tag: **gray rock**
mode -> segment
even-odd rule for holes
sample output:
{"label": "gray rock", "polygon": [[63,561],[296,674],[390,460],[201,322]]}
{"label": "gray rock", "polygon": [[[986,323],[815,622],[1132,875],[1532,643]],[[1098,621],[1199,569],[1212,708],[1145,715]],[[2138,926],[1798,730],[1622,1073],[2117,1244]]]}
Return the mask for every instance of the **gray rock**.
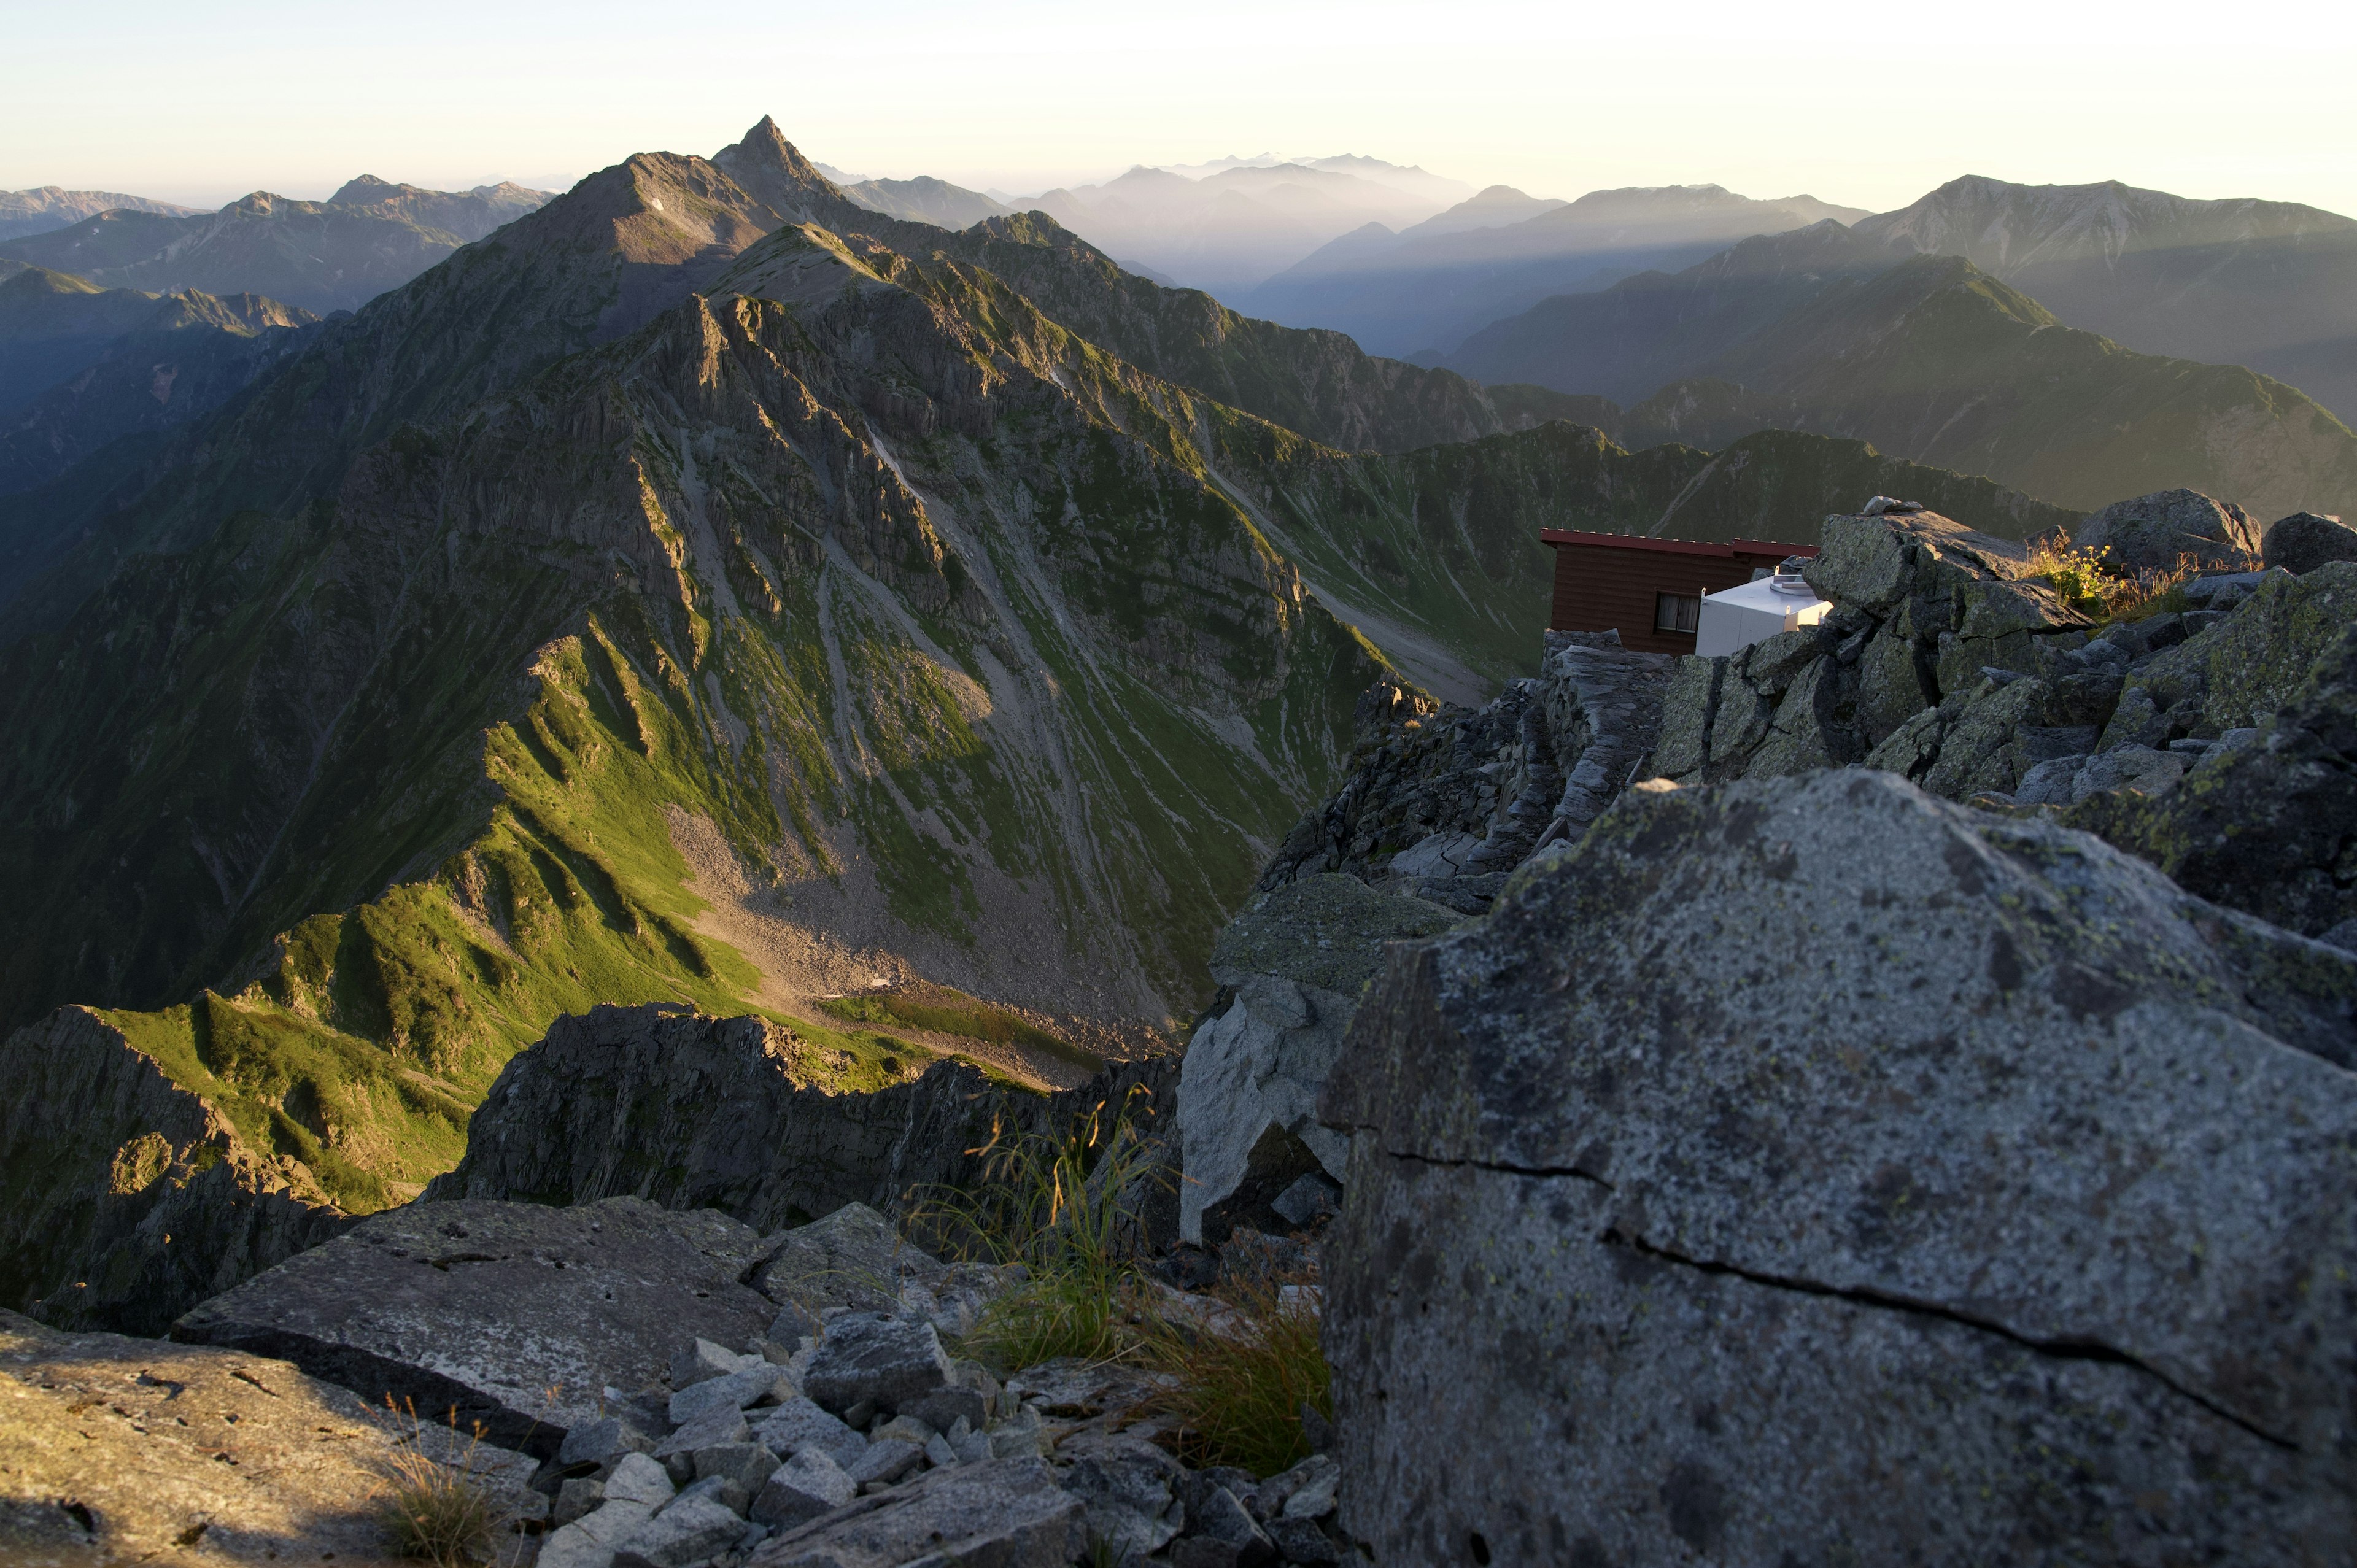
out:
{"label": "gray rock", "polygon": [[374,1402],[414,1400],[418,1410],[457,1409],[460,1424],[482,1421],[489,1440],[553,1455],[570,1427],[600,1420],[600,1390],[608,1383],[640,1387],[661,1380],[683,1333],[739,1343],[759,1333],[771,1313],[764,1298],[736,1282],[756,1257],[759,1240],[747,1227],[712,1211],[676,1213],[624,1197],[571,1208],[490,1202],[417,1203],[371,1217],[345,1234],[190,1310],[172,1330],[183,1341],[235,1347],[288,1360]]}
{"label": "gray rock", "polygon": [[1155,1375],[1117,1364],[1089,1361],[1079,1358],[1057,1358],[1009,1375],[1006,1392],[1023,1404],[1035,1404],[1049,1416],[1085,1419],[1135,1409],[1165,1385]]}
{"label": "gray rock", "polygon": [[[2322,940],[2357,915],[2357,888],[2351,887],[2349,845],[2357,840],[2357,628],[2346,628],[2313,664],[2302,691],[2261,730],[2231,729],[2197,758],[2173,753],[2164,759],[2184,780],[2166,794],[2136,785],[2136,794],[2086,792],[2065,819],[2156,865],[2192,892]],[[2352,568],[2334,563],[2302,581]]]}
{"label": "gray rock", "polygon": [[864,1402],[883,1412],[896,1412],[904,1402],[911,1402],[948,1386],[952,1367],[931,1324],[901,1319],[886,1314],[854,1311],[834,1318],[802,1377],[806,1396],[826,1409],[839,1412]]}
{"label": "gray rock", "polygon": [[821,1319],[828,1306],[850,1306],[872,1310],[892,1308],[908,1283],[931,1283],[945,1280],[950,1266],[906,1241],[889,1219],[864,1204],[851,1202],[818,1220],[772,1239],[773,1255],[754,1278],[755,1284],[773,1299]]}
{"label": "gray rock", "polygon": [[751,1493],[746,1487],[727,1475],[716,1473],[692,1481],[682,1487],[673,1498],[654,1509],[658,1518],[673,1509],[705,1500],[716,1502],[741,1519],[749,1504]]}
{"label": "gray rock", "polygon": [[[2198,724],[2210,734],[2263,724],[2296,697],[2317,662],[2344,628],[2357,621],[2357,563],[2331,562],[2299,576],[2273,573],[2220,624],[2197,638],[2167,647],[2135,668],[2122,699],[2123,711],[2143,692],[2149,711],[2171,716],[2169,734],[2143,743],[2158,746]],[[2122,722],[2115,718],[2101,749],[2111,749]]]}
{"label": "gray rock", "polygon": [[865,1568],[870,1564],[927,1563],[931,1568],[1062,1568],[1087,1554],[1087,1531],[1080,1500],[1060,1488],[1045,1462],[1025,1457],[939,1470],[888,1491],[866,1496],[818,1520],[774,1536],[757,1551],[748,1568]]}
{"label": "gray rock", "polygon": [[651,1438],[617,1416],[609,1416],[569,1428],[556,1455],[559,1464],[567,1467],[584,1464],[610,1466],[627,1453],[645,1453],[654,1445]]}
{"label": "gray rock", "polygon": [[779,1467],[780,1461],[774,1454],[758,1442],[710,1445],[693,1452],[694,1477],[698,1482],[719,1476],[741,1488],[748,1497],[758,1491],[772,1472]]}
{"label": "gray rock", "polygon": [[603,1495],[608,1502],[626,1502],[641,1506],[650,1511],[673,1498],[675,1489],[662,1464],[647,1455],[636,1454],[623,1456],[605,1482]]}
{"label": "gray rock", "polygon": [[607,1568],[614,1563],[619,1546],[649,1522],[652,1511],[648,1506],[630,1501],[609,1500],[581,1518],[551,1532],[544,1540],[536,1562],[546,1568]]}
{"label": "gray rock", "polygon": [[[2061,648],[2083,638],[2085,619],[2040,582],[2026,579],[2028,551],[1927,511],[1825,519],[1824,548],[1803,575],[1836,608],[1820,627],[1784,633],[1724,660],[1683,664],[1667,694],[1656,775],[1689,783],[1782,776],[1860,760],[1883,767],[1895,747],[1919,779],[1938,764],[1939,746],[1925,744],[1927,732],[1944,733],[1958,717],[1925,718],[1934,703],[1965,702],[1983,687],[2049,673]],[[2097,677],[2073,689],[2074,703],[2107,717],[2116,684]],[[1955,755],[1948,770],[1958,778],[1996,772],[1981,757]],[[2089,715],[2066,709],[2049,714],[2042,701],[2038,722],[2086,722]],[[2008,787],[1981,779],[1972,790]]]}
{"label": "gray rock", "polygon": [[668,1380],[674,1390],[683,1390],[692,1385],[743,1369],[749,1359],[701,1337],[693,1340],[673,1359]]}
{"label": "gray rock", "polygon": [[551,1524],[559,1527],[574,1522],[604,1503],[604,1483],[596,1477],[569,1477],[562,1481],[551,1514]]}
{"label": "gray rock", "polygon": [[769,1476],[751,1506],[750,1518],[779,1530],[804,1524],[852,1501],[857,1494],[859,1483],[823,1452],[814,1446],[795,1456]]}
{"label": "gray rock", "polygon": [[1264,1528],[1284,1561],[1289,1563],[1312,1564],[1329,1564],[1341,1563],[1341,1551],[1316,1520],[1286,1516],[1268,1520]]}
{"label": "gray rock", "polygon": [[1339,1466],[1330,1463],[1305,1477],[1286,1497],[1280,1511],[1284,1518],[1319,1519],[1333,1511],[1336,1504],[1340,1476]]}
{"label": "gray rock", "polygon": [[2264,544],[2257,525],[2241,507],[2209,498],[2190,489],[2178,489],[2114,503],[2089,516],[2072,534],[2074,547],[2101,551],[2104,568],[2115,574],[2170,569],[2189,554],[2201,566],[2237,566],[2259,558]]}
{"label": "gray rock", "polygon": [[743,1412],[726,1406],[707,1412],[659,1441],[651,1455],[677,1483],[683,1485],[694,1477],[694,1454],[700,1449],[749,1441],[750,1429]]}
{"label": "gray rock", "polygon": [[1255,896],[1218,938],[1211,958],[1212,977],[1234,993],[1231,1005],[1195,1032],[1182,1067],[1177,1117],[1187,1176],[1179,1194],[1180,1238],[1200,1242],[1210,1213],[1213,1239],[1315,1169],[1340,1176],[1344,1145],[1315,1122],[1316,1098],[1367,981],[1379,970],[1386,942],[1451,929],[1465,917],[1423,900],[1381,893],[1345,875],[1316,875]]}
{"label": "gray rock", "polygon": [[1036,1407],[1017,1407],[1014,1413],[992,1426],[986,1432],[990,1457],[1000,1458],[1034,1455],[1049,1456],[1052,1453],[1052,1442],[1042,1443],[1048,1436]]}
{"label": "gray rock", "polygon": [[1339,1183],[1320,1173],[1311,1173],[1299,1178],[1280,1194],[1270,1205],[1280,1217],[1296,1228],[1314,1228],[1338,1211],[1340,1190]]}
{"label": "gray rock", "polygon": [[891,1439],[912,1443],[922,1446],[938,1434],[941,1429],[911,1412],[904,1412],[879,1423],[870,1429],[870,1437],[877,1440]]}
{"label": "gray rock", "polygon": [[969,1388],[943,1388],[902,1403],[899,1407],[903,1417],[913,1417],[937,1432],[946,1432],[954,1422],[963,1420],[971,1426],[979,1426],[988,1416],[988,1402],[980,1391]]}
{"label": "gray rock", "polygon": [[2357,562],[2357,530],[2350,529],[2334,515],[2297,512],[2268,525],[2264,536],[2264,553],[2267,566],[2302,574],[2330,562]]}
{"label": "gray rock", "polygon": [[1448,1561],[1478,1530],[1497,1561],[2329,1562],[2357,1529],[2346,1392],[2357,1376],[2356,1239],[2357,958],[2201,901],[2087,835],[1943,804],[1885,773],[1857,771],[1626,797],[1568,857],[1526,875],[1487,922],[1395,956],[1329,1085],[1325,1112],[1354,1134],[1344,1212],[1326,1239],[1326,1344],[1334,1371],[1342,1526],[1380,1561]]}
{"label": "gray rock", "polygon": [[1227,1487],[1214,1484],[1195,1487],[1186,1504],[1187,1531],[1190,1536],[1216,1543],[1226,1549],[1222,1563],[1236,1565],[1268,1563],[1276,1556],[1275,1549],[1249,1509]]}
{"label": "gray rock", "polygon": [[853,1465],[869,1445],[866,1438],[804,1396],[789,1398],[773,1411],[765,1412],[752,1432],[753,1439],[781,1456],[790,1458],[806,1448],[816,1448],[842,1466]]}
{"label": "gray rock", "polygon": [[888,1438],[871,1443],[845,1470],[861,1487],[877,1483],[888,1484],[899,1481],[924,1463],[924,1444]]}
{"label": "gray rock", "polygon": [[785,1369],[759,1360],[752,1367],[692,1383],[673,1394],[668,1403],[669,1417],[674,1423],[684,1425],[715,1410],[728,1409],[741,1410],[792,1392]]}
{"label": "gray rock", "polygon": [[943,1434],[937,1433],[926,1440],[923,1445],[923,1453],[930,1465],[938,1467],[952,1466],[963,1462]]}
{"label": "gray rock", "polygon": [[1121,1436],[1090,1444],[1071,1465],[1061,1480],[1064,1489],[1083,1502],[1090,1534],[1109,1545],[1119,1561],[1142,1558],[1157,1551],[1178,1534],[1186,1513],[1176,1494],[1182,1469],[1175,1459],[1155,1444],[1134,1437]]}
{"label": "gray rock", "polygon": [[617,1542],[613,1568],[685,1568],[732,1546],[745,1532],[746,1520],[711,1497],[682,1497]]}

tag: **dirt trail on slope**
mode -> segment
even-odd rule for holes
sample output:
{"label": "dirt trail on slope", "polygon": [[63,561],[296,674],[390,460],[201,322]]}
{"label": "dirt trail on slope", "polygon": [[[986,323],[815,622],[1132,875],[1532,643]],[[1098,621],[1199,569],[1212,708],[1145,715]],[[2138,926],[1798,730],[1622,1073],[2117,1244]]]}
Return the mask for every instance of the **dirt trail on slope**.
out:
{"label": "dirt trail on slope", "polygon": [[[914,1027],[901,1023],[861,1024],[836,1018],[816,1005],[824,999],[922,987],[931,980],[893,950],[874,942],[855,945],[788,913],[778,894],[755,885],[732,846],[711,820],[666,805],[672,840],[693,870],[688,890],[708,906],[694,921],[698,933],[735,949],[759,970],[763,979],[754,999],[763,1005],[837,1031],[883,1033],[940,1056],[964,1055],[1040,1089],[1064,1089],[1085,1082],[1090,1073],[1072,1060],[1015,1042],[998,1042]],[[1126,1056],[1125,1041],[1028,1009],[993,1003],[1088,1050]]]}

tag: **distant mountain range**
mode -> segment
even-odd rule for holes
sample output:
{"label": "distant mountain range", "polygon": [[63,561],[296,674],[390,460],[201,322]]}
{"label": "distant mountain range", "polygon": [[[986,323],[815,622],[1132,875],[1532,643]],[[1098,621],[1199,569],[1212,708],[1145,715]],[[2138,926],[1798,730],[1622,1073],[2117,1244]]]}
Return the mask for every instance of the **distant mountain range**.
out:
{"label": "distant mountain range", "polygon": [[2297,386],[2352,424],[2357,424],[2357,220],[2299,204],[2244,199],[2195,200],[2114,183],[2071,187],[2028,187],[1971,176],[1949,183],[1907,208],[1858,223],[1860,236],[1893,247],[1960,256],[2036,298],[2062,320],[2143,352],[2249,367]]}
{"label": "distant mountain range", "polygon": [[1341,156],[1272,165],[1245,160],[1211,166],[1199,177],[1188,171],[1138,166],[1103,185],[1061,188],[1012,201],[1015,209],[1041,210],[1108,253],[1132,258],[1181,284],[1232,299],[1337,238],[1373,221],[1394,229],[1415,225],[1475,193],[1469,185],[1370,158]]}
{"label": "distant mountain range", "polygon": [[549,199],[548,194],[511,185],[483,187],[468,192],[437,192],[363,176],[347,183],[325,202],[304,202],[258,191],[210,214],[135,208],[107,209],[64,228],[0,243],[0,263],[12,262],[81,277],[100,285],[159,292],[257,293],[318,314],[357,307]]}
{"label": "distant mountain range", "polygon": [[1804,196],[1758,201],[1713,186],[1599,189],[1571,202],[1535,199],[1508,187],[1493,187],[1437,216],[1396,231],[1372,222],[1340,237],[1265,282],[1229,299],[1239,309],[1292,325],[1326,327],[1349,332],[1371,352],[1399,356],[1451,349],[1479,328],[1558,293],[1598,289],[1638,272],[1687,266],[1747,236],[1799,229],[1825,220],[1854,220],[1867,215]]}
{"label": "distant mountain range", "polygon": [[1749,429],[1785,428],[1861,438],[1910,459],[1978,474],[2062,504],[2093,509],[2105,497],[2184,485],[2233,499],[2269,518],[2302,509],[2357,514],[2357,440],[2333,414],[2294,388],[2246,369],[2133,352],[2094,333],[2066,327],[2046,307],[1960,256],[1921,254],[1901,236],[1830,222],[1783,235],[1751,238],[1675,276],[1647,273],[1599,292],[1559,295],[1478,334],[1446,362],[1471,377],[1630,401],[1649,397],[1652,419],[1686,419],[1718,441]]}
{"label": "distant mountain range", "polygon": [[0,242],[50,231],[109,210],[125,209],[167,216],[183,217],[199,215],[200,209],[117,192],[67,190],[53,186],[0,194]]}

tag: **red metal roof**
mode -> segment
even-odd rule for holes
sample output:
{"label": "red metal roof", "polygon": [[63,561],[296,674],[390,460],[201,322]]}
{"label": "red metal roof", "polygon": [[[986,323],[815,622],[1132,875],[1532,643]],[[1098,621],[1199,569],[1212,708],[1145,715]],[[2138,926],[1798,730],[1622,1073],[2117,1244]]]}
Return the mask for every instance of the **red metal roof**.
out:
{"label": "red metal roof", "polygon": [[1540,542],[1551,546],[1565,545],[1597,546],[1628,550],[1727,558],[1741,555],[1785,557],[1794,555],[1815,557],[1818,546],[1745,540],[1713,542],[1656,539],[1641,536],[1589,532],[1542,528]]}

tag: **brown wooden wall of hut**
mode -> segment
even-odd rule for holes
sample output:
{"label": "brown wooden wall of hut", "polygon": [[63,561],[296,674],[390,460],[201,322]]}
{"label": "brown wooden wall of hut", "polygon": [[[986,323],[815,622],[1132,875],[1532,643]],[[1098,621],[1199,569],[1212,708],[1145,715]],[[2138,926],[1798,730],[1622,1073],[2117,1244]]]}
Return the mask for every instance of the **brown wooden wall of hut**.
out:
{"label": "brown wooden wall of hut", "polygon": [[1697,596],[1749,583],[1757,570],[1771,570],[1790,553],[1815,554],[1814,549],[1744,541],[1742,546],[1680,544],[1684,542],[1634,540],[1596,542],[1597,535],[1544,539],[1555,553],[1550,629],[1589,631],[1618,629],[1624,647],[1640,651],[1683,654],[1695,651],[1695,633],[1656,631],[1657,596],[1664,594]]}

